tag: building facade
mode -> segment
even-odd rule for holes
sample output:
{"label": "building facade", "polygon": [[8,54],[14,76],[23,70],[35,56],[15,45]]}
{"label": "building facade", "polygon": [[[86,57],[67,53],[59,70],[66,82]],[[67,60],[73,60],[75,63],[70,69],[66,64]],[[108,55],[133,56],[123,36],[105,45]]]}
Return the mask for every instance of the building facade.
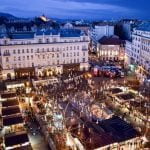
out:
{"label": "building facade", "polygon": [[109,36],[107,37],[114,35],[114,25],[109,23],[101,23],[97,25],[95,25],[90,31],[89,33],[91,40],[92,45],[91,43],[92,48],[91,48],[92,50],[90,51],[95,51],[97,49],[97,45],[98,41],[99,40],[104,36]]}
{"label": "building facade", "polygon": [[150,23],[144,23],[142,24],[133,30],[132,35],[132,41],[131,43],[127,41],[126,44],[126,53],[127,59],[126,63],[129,65],[132,64],[137,66],[137,74],[141,76],[149,74],[150,70]]}
{"label": "building facade", "polygon": [[92,29],[91,33],[93,38],[97,40],[98,40],[104,36],[110,36],[114,35],[114,26],[113,25],[103,24],[99,24],[101,25],[97,25]]}
{"label": "building facade", "polygon": [[2,73],[3,79],[12,78],[19,78],[23,76],[47,76],[51,75],[55,73],[62,73],[65,67],[69,65],[72,69],[76,68],[79,70],[88,69],[88,43],[89,41],[88,36],[79,30],[69,29],[62,29],[60,30],[41,30],[36,32],[22,32],[12,33],[8,35],[1,34],[0,43],[0,64],[2,69]]}
{"label": "building facade", "polygon": [[125,55],[124,49],[124,45],[123,41],[122,41],[116,36],[112,36],[110,37],[104,37],[100,39],[97,47],[97,53],[100,60],[109,61],[124,61],[124,53]]}

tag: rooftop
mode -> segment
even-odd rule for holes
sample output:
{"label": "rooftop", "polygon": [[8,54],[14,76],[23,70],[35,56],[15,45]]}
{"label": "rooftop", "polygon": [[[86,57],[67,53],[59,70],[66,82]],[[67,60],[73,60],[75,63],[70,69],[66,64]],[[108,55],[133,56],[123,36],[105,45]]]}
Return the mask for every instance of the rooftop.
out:
{"label": "rooftop", "polygon": [[135,98],[135,96],[131,93],[125,93],[121,94],[118,94],[117,97],[124,100],[129,100]]}
{"label": "rooftop", "polygon": [[41,29],[36,32],[15,32],[6,34],[5,32],[5,34],[1,33],[0,36],[0,38],[9,37],[7,38],[14,39],[33,39],[35,34],[37,36],[48,35],[46,36],[50,35],[48,36],[53,35],[57,35],[61,37],[79,37],[85,34],[85,33],[78,29]]}
{"label": "rooftop", "polygon": [[5,145],[6,147],[10,147],[15,145],[22,144],[28,142],[29,142],[29,140],[28,136],[26,132],[21,132],[12,134],[8,135],[5,135],[4,139],[5,141]]}
{"label": "rooftop", "polygon": [[117,36],[113,36],[109,37],[105,36],[103,37],[99,40],[99,41],[100,44],[105,45],[121,45],[122,43],[122,42]]}
{"label": "rooftop", "polygon": [[26,145],[28,146],[23,146],[11,149],[12,150],[33,150],[31,145]]}
{"label": "rooftop", "polygon": [[113,137],[113,138],[115,141],[116,142],[122,142],[136,137],[140,135],[139,134],[132,126],[132,125],[129,124],[122,119],[116,116],[115,116],[110,119],[105,120],[101,122],[99,122],[99,124],[101,127],[102,128],[103,128],[106,133],[110,133]]}
{"label": "rooftop", "polygon": [[16,33],[12,33],[8,36],[12,39],[30,39],[34,38],[34,32],[17,32]]}
{"label": "rooftop", "polygon": [[97,121],[98,120],[96,120],[92,122],[87,122],[79,125],[76,124],[71,127],[72,136],[79,138],[79,139],[84,146],[86,150],[92,150],[94,149],[103,147],[117,142],[122,142],[136,137],[139,136],[139,133],[129,124],[120,118],[116,116],[115,116],[110,119],[99,121],[96,123]]}
{"label": "rooftop", "polygon": [[14,106],[12,107],[2,108],[2,116],[6,116],[20,113],[20,110],[19,106]]}
{"label": "rooftop", "polygon": [[5,99],[10,98],[16,97],[16,93],[2,93],[1,96],[1,98]]}
{"label": "rooftop", "polygon": [[123,92],[123,90],[119,88],[113,88],[109,90],[113,93],[111,94],[115,94]]}
{"label": "rooftop", "polygon": [[21,115],[12,115],[8,117],[3,117],[3,126],[9,126],[17,124],[23,123],[23,119]]}
{"label": "rooftop", "polygon": [[3,101],[2,103],[2,107],[6,107],[15,106],[19,105],[19,103],[17,99],[13,99],[15,100],[11,100]]}

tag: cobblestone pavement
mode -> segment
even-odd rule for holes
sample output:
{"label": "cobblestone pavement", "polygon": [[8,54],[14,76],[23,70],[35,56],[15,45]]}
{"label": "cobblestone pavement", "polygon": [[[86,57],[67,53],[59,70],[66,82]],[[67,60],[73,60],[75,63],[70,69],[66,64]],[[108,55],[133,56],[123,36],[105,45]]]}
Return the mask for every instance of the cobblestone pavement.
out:
{"label": "cobblestone pavement", "polygon": [[42,135],[38,134],[38,135],[27,134],[29,135],[29,137],[33,150],[50,150],[50,148],[49,148],[47,143],[45,141]]}

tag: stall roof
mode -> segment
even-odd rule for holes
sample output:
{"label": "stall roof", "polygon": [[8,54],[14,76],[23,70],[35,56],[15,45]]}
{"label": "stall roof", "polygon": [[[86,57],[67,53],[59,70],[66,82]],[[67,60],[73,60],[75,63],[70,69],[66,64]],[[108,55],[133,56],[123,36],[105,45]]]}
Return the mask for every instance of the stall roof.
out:
{"label": "stall roof", "polygon": [[2,107],[16,106],[20,104],[19,103],[17,99],[13,99],[15,100],[11,100],[3,101],[2,103]]}
{"label": "stall roof", "polygon": [[1,98],[5,99],[10,98],[16,97],[16,93],[2,93],[1,96]]}
{"label": "stall roof", "polygon": [[115,94],[123,92],[123,90],[119,88],[113,88],[109,90],[113,93],[111,94]]}
{"label": "stall roof", "polygon": [[14,107],[10,107],[2,108],[2,116],[6,116],[20,113],[20,109],[19,106],[12,106]]}
{"label": "stall roof", "polygon": [[114,140],[116,141],[114,142],[120,142],[128,140],[136,137],[139,136],[139,133],[134,129],[132,125],[129,124],[122,119],[116,116],[115,116],[110,119],[105,120],[101,122],[99,122],[100,127],[103,128],[106,133],[111,133],[111,136],[112,134]]}
{"label": "stall roof", "polygon": [[23,146],[11,149],[12,150],[32,150],[32,149],[31,145],[26,145],[28,146]]}
{"label": "stall roof", "polygon": [[15,145],[22,144],[28,142],[29,142],[29,140],[28,136],[26,132],[21,132],[12,134],[8,135],[5,135],[4,139],[5,141],[5,145],[6,147],[10,147]]}
{"label": "stall roof", "polygon": [[[97,120],[90,122],[83,123],[84,125],[80,124],[80,128],[78,125],[73,125],[70,127],[71,129],[72,136],[78,137],[81,142],[85,147],[88,150],[99,148],[115,143],[121,142],[135,138],[139,136],[140,134],[129,124],[122,119],[118,117],[115,116],[110,119],[105,119],[107,120],[100,121],[97,123],[96,124]],[[80,134],[77,133],[80,131]]]}
{"label": "stall roof", "polygon": [[3,117],[3,126],[9,126],[21,123],[23,123],[23,119],[21,115],[12,115],[8,117]]}
{"label": "stall roof", "polygon": [[129,100],[135,98],[133,94],[131,93],[125,93],[117,95],[118,98],[120,98],[124,100]]}

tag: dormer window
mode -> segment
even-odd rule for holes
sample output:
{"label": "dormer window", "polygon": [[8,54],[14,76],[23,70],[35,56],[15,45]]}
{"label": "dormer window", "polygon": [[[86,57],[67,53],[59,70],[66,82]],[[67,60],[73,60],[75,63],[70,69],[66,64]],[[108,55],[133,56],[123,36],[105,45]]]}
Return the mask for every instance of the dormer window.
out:
{"label": "dormer window", "polygon": [[39,43],[42,43],[42,39],[39,39]]}
{"label": "dormer window", "polygon": [[46,39],[46,42],[49,43],[50,42],[49,39]]}
{"label": "dormer window", "polygon": [[6,39],[5,41],[4,39],[4,45],[7,45],[8,44]]}
{"label": "dormer window", "polygon": [[53,38],[53,42],[57,42],[56,38]]}

